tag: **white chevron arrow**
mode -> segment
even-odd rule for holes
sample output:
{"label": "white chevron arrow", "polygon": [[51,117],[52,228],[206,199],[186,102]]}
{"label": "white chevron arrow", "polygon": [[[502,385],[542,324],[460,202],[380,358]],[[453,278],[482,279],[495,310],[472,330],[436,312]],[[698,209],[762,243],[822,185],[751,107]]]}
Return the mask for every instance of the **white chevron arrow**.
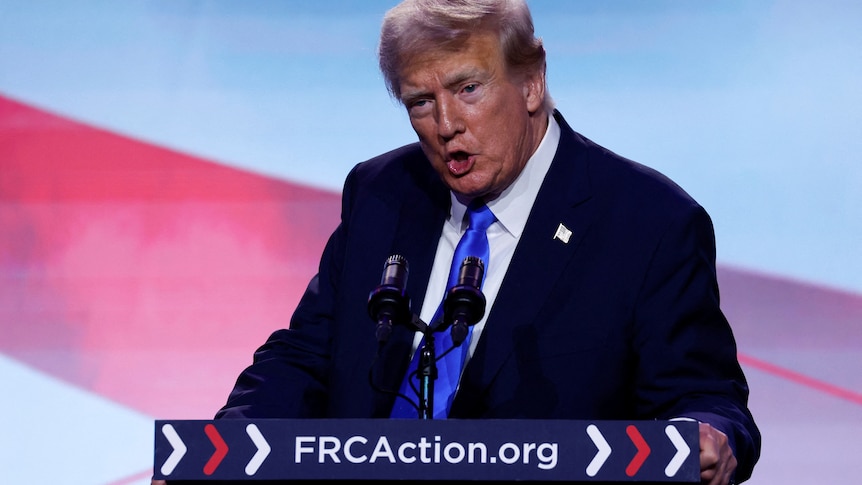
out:
{"label": "white chevron arrow", "polygon": [[676,448],[677,452],[666,467],[665,472],[666,476],[671,477],[675,476],[676,474],[682,466],[685,460],[689,455],[691,451],[689,447],[675,426],[669,424],[665,429],[665,433]]}
{"label": "white chevron arrow", "polygon": [[598,451],[588,466],[586,470],[587,475],[592,477],[597,474],[611,453],[611,448],[596,426],[591,424],[587,428],[587,433],[597,447]]}
{"label": "white chevron arrow", "polygon": [[161,473],[166,476],[171,474],[175,468],[187,451],[187,447],[181,439],[174,428],[171,424],[164,424],[161,431],[173,448],[172,452],[168,458],[163,464],[161,468]]}
{"label": "white chevron arrow", "polygon": [[249,424],[246,428],[247,433],[257,448],[257,451],[246,466],[245,469],[245,473],[250,476],[256,473],[271,451],[271,447],[265,439],[255,424]]}

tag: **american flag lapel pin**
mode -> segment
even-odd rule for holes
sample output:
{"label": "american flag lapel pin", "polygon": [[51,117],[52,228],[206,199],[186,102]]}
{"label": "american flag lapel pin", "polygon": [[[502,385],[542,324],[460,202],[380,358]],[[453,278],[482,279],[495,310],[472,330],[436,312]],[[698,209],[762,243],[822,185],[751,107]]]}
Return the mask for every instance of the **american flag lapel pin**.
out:
{"label": "american flag lapel pin", "polygon": [[560,223],[558,227],[554,236],[554,239],[560,240],[564,243],[568,243],[572,234],[572,231],[566,227],[563,223]]}

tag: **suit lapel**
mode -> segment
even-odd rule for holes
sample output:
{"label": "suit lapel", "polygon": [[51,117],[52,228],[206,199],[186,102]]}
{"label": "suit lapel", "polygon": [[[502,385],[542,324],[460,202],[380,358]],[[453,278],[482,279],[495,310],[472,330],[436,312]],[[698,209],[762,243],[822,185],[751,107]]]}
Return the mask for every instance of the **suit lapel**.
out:
{"label": "suit lapel", "polygon": [[[517,327],[534,322],[553,286],[576,251],[592,220],[593,214],[589,202],[591,194],[586,164],[583,157],[583,143],[558,114],[557,119],[562,129],[560,144],[548,173],[545,178],[492,309],[474,355],[467,367],[462,384],[467,382],[480,388],[465,392],[465,396],[487,387],[514,348],[513,336]],[[557,237],[558,231],[564,233]]]}

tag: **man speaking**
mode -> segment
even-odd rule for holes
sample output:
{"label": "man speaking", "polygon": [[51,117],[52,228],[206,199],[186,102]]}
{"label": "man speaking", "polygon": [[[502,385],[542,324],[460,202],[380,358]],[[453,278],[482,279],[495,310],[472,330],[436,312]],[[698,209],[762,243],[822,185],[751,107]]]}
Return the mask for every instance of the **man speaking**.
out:
{"label": "man speaking", "polygon": [[379,322],[369,316],[369,293],[380,284],[382,264],[396,254],[410,267],[402,282],[420,322],[443,322],[446,303],[465,255],[481,262],[482,277],[476,288],[485,300],[478,321],[464,323],[460,346],[447,342],[448,329],[437,337],[438,374],[431,412],[434,418],[604,420],[687,419],[699,421],[701,479],[712,485],[747,480],[760,453],[760,434],[747,407],[748,387],[737,359],[733,334],[719,306],[713,225],[704,209],[672,181],[653,170],[619,156],[576,133],[555,108],[548,93],[544,47],[534,33],[531,15],[523,0],[404,0],[385,15],[380,38],[378,59],[390,93],[405,107],[419,141],[356,165],[344,182],[341,222],[326,245],[318,268],[286,329],[275,331],[243,372],[217,418],[416,418],[414,387],[423,334],[411,325],[384,325],[385,338],[378,339]]}

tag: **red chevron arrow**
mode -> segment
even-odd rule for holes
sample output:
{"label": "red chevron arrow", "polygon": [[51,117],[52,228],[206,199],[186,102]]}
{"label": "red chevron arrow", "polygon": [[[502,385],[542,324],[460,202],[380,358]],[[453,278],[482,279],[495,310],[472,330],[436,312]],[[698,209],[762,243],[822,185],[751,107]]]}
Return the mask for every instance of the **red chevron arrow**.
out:
{"label": "red chevron arrow", "polygon": [[215,451],[203,468],[203,472],[207,475],[212,475],[220,464],[228,452],[228,446],[218,432],[216,428],[213,424],[207,424],[204,430],[207,436],[215,447]]}
{"label": "red chevron arrow", "polygon": [[630,425],[625,429],[629,437],[635,445],[638,451],[629,464],[626,469],[626,473],[629,477],[633,477],[639,470],[652,450],[634,425]]}

